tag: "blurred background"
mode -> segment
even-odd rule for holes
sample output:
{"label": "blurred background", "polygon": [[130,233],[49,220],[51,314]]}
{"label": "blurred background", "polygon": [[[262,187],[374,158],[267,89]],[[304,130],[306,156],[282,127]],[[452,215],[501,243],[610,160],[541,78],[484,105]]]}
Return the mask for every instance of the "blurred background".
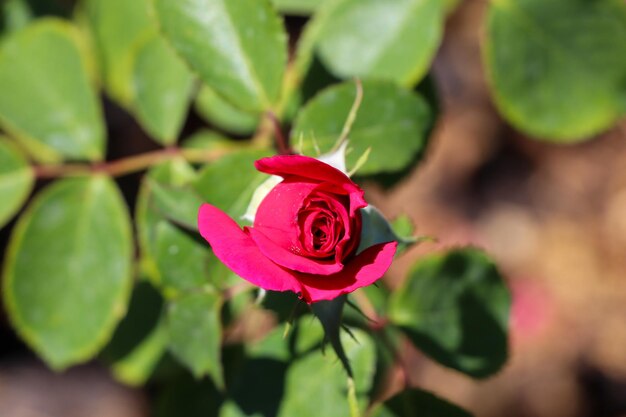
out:
{"label": "blurred background", "polygon": [[[436,58],[433,71],[435,85],[441,101],[441,112],[423,162],[403,181],[389,190],[372,183],[364,185],[370,201],[390,217],[406,213],[413,219],[419,234],[437,237],[437,243],[425,243],[409,251],[393,265],[386,278],[391,287],[396,286],[414,260],[439,248],[471,243],[485,248],[492,254],[508,281],[514,299],[511,323],[511,358],[500,374],[479,382],[435,364],[407,345],[404,359],[414,385],[437,393],[482,417],[626,417],[626,203],[626,122],[619,123],[615,128],[590,141],[565,147],[532,140],[508,126],[496,112],[486,83],[481,61],[481,43],[486,0],[464,0],[447,20],[444,39]],[[47,369],[14,334],[0,310],[0,417],[117,417],[150,415],[150,389],[133,389],[116,384],[105,367],[95,362],[56,375]],[[109,102],[105,109],[111,139],[108,158],[119,158],[155,148],[131,117]],[[136,196],[140,174],[120,178],[120,184],[129,200]],[[289,32],[297,34],[305,22],[303,18],[287,17]],[[191,113],[184,130],[192,132],[204,124]],[[0,247],[5,248],[11,226],[0,231]],[[393,382],[400,384],[400,374]]]}

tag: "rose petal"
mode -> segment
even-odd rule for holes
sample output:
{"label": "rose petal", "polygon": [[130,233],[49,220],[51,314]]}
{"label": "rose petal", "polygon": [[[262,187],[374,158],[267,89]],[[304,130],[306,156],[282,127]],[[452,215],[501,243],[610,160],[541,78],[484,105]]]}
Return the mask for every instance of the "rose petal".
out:
{"label": "rose petal", "polygon": [[332,275],[326,276],[318,276],[305,274],[301,274],[297,277],[302,287],[302,297],[309,303],[325,300],[331,300],[343,294],[349,293],[357,289],[371,284],[383,276],[391,264],[397,247],[397,242],[393,242],[383,243],[372,246],[361,253],[347,263],[342,271]]}
{"label": "rose petal", "polygon": [[275,263],[286,268],[309,274],[328,275],[336,273],[344,267],[341,263],[335,263],[334,259],[330,260],[321,260],[308,258],[297,254],[276,244],[262,232],[254,228],[249,228],[248,231],[262,253]]}
{"label": "rose petal", "polygon": [[289,245],[297,243],[298,233],[297,214],[305,199],[316,186],[314,183],[283,181],[271,190],[259,206],[255,218],[254,227],[260,227],[266,230],[273,230],[269,236],[276,237],[287,242],[286,249]]}
{"label": "rose petal", "polygon": [[209,244],[217,257],[235,273],[255,285],[268,290],[301,292],[301,287],[293,274],[278,266],[263,255],[251,237],[244,233],[235,222],[222,211],[209,204],[203,204],[200,208],[198,216],[198,225],[200,233]]}
{"label": "rose petal", "polygon": [[366,206],[367,204],[363,197],[363,192],[346,174],[331,166],[314,158],[301,155],[278,155],[273,157],[263,158],[255,162],[255,166],[259,171],[285,178],[294,176],[309,179],[323,183],[327,182],[338,186],[350,194],[351,203],[357,208]]}

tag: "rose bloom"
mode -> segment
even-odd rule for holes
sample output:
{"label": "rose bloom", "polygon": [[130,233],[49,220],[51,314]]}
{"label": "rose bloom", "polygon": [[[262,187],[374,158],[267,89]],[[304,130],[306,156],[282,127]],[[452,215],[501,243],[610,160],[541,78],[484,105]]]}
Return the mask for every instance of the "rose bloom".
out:
{"label": "rose bloom", "polygon": [[267,290],[296,292],[308,303],[332,299],[373,283],[387,271],[395,254],[397,241],[376,244],[357,253],[361,234],[361,209],[367,206],[362,189],[341,171],[314,158],[298,155],[284,155],[260,159],[254,164],[258,171],[279,176],[284,179],[270,191],[260,204],[256,213],[253,226],[241,228],[221,210],[209,204],[200,206],[198,221],[199,231],[211,246],[216,256],[234,272],[251,283]]}

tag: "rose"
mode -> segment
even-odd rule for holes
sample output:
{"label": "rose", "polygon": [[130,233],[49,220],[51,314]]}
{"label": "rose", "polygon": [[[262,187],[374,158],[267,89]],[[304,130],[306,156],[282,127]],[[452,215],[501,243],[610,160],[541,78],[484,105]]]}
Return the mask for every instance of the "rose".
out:
{"label": "rose", "polygon": [[316,159],[299,155],[282,155],[257,160],[255,166],[259,171],[282,177],[282,181],[267,194],[258,207],[253,226],[241,228],[222,211],[207,203],[200,207],[198,218],[199,231],[221,261],[238,275],[252,283],[267,290],[297,292],[308,303],[332,299],[373,283],[381,277],[389,267],[395,253],[397,242],[378,243],[357,253],[361,235],[361,209],[367,206],[362,190],[345,174],[329,165]]}

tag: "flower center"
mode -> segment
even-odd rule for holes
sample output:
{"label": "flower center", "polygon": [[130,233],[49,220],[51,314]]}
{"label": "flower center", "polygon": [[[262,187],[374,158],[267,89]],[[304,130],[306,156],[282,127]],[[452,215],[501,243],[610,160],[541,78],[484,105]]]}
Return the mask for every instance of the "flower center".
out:
{"label": "flower center", "polygon": [[318,258],[326,258],[334,255],[338,243],[343,239],[346,234],[346,228],[349,227],[349,220],[347,215],[347,211],[340,196],[329,195],[325,193],[319,192],[313,194],[306,199],[298,214],[299,238],[301,246],[307,256]]}

